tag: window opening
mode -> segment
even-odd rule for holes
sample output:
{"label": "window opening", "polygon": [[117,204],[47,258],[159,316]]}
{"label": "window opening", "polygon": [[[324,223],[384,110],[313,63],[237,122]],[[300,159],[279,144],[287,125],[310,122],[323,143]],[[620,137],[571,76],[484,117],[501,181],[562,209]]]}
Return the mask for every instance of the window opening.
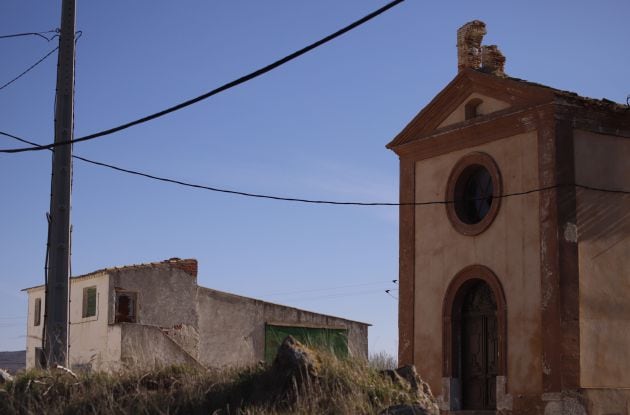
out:
{"label": "window opening", "polygon": [[462,157],[454,166],[447,183],[446,198],[449,202],[446,205],[446,212],[449,219],[456,230],[462,234],[471,236],[480,234],[489,227],[498,213],[501,201],[502,189],[501,176],[497,165],[493,159],[487,154],[479,152],[473,152]]}
{"label": "window opening", "polygon": [[35,299],[34,308],[34,326],[39,326],[41,323],[41,298],[37,298]]}
{"label": "window opening", "polygon": [[126,322],[129,323],[136,323],[136,315],[137,293],[133,292],[123,291],[116,291],[116,313],[115,322],[118,323]]}
{"label": "window opening", "polygon": [[480,115],[478,112],[479,107],[482,102],[482,100],[478,98],[474,98],[472,99],[466,103],[465,108],[465,120],[468,120],[476,117]]}

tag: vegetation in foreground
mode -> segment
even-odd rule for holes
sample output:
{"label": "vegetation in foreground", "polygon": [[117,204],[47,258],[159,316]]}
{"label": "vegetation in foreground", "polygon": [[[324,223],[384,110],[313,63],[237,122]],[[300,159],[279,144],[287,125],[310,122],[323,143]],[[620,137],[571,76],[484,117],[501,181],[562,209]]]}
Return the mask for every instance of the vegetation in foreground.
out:
{"label": "vegetation in foreground", "polygon": [[339,360],[329,354],[318,352],[316,365],[305,376],[290,374],[272,365],[217,371],[203,371],[185,367],[167,367],[150,371],[128,371],[115,374],[94,373],[76,374],[60,369],[45,371],[30,371],[17,376],[13,381],[0,386],[0,414],[217,414],[374,414],[391,405],[416,403],[417,395],[404,384],[396,383],[363,360]]}

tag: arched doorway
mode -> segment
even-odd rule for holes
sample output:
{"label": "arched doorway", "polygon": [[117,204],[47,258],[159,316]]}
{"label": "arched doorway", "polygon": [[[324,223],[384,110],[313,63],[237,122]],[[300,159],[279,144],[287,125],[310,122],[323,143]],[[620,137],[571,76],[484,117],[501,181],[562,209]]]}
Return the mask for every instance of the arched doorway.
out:
{"label": "arched doorway", "polygon": [[506,379],[506,310],[505,299],[501,285],[495,274],[487,268],[479,265],[474,265],[464,269],[457,274],[450,284],[445,297],[443,307],[444,326],[443,324],[444,376],[449,379],[449,405],[451,410],[496,410],[497,392],[497,378],[501,377],[503,384]]}
{"label": "arched doorway", "polygon": [[497,308],[495,299],[489,286],[483,280],[476,280],[467,287],[461,307],[461,328],[460,339],[458,347],[461,351],[461,371],[462,405],[463,409],[496,409],[496,384],[498,353],[498,340],[496,312]]}

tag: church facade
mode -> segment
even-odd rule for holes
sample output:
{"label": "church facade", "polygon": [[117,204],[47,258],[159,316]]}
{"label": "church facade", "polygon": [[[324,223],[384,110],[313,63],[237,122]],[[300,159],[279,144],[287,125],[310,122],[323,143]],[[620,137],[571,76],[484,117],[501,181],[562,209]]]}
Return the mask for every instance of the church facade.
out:
{"label": "church facade", "polygon": [[458,30],[459,73],[388,145],[400,158],[400,235],[399,364],[415,364],[439,400],[443,413],[465,410],[525,414],[629,414],[630,404],[630,254],[630,109],[606,100],[596,100],[506,76],[502,70],[505,60],[496,46],[481,46],[485,24],[474,20]]}

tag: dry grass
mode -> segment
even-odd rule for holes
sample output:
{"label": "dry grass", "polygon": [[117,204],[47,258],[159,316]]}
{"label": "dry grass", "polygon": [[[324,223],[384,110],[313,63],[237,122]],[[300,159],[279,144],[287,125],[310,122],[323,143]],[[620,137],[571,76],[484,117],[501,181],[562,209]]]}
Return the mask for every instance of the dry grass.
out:
{"label": "dry grass", "polygon": [[369,360],[369,365],[375,369],[380,370],[392,370],[398,367],[396,358],[389,354],[385,352],[381,352],[370,355]]}
{"label": "dry grass", "polygon": [[279,379],[276,373],[268,367],[260,366],[220,371],[204,371],[183,367],[168,367],[151,371],[128,371],[110,375],[102,373],[79,374],[76,378],[62,371],[31,371],[17,376],[14,381],[0,386],[0,414],[9,414],[217,414],[374,414],[393,404],[415,402],[416,396],[408,390],[394,384],[363,360],[340,360],[322,353],[318,376],[299,383],[294,379]]}

